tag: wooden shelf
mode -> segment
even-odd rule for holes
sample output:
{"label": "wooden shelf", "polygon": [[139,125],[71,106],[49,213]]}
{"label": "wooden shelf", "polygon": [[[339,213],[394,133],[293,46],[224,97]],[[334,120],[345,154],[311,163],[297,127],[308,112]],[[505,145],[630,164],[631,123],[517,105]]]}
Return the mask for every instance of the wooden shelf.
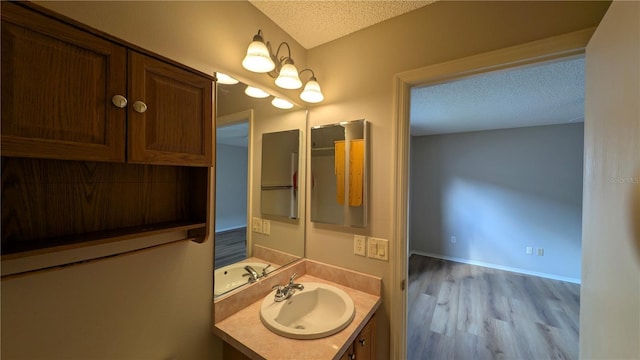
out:
{"label": "wooden shelf", "polygon": [[2,157],[2,255],[32,251],[84,243],[107,242],[177,230],[189,231],[191,237],[204,239],[206,231],[209,168],[109,163]]}
{"label": "wooden shelf", "polygon": [[[170,232],[188,231],[195,230],[204,230],[207,224],[203,222],[196,223],[180,222],[171,223],[154,224],[110,231],[103,231],[83,234],[79,235],[54,238],[39,239],[29,243],[25,248],[7,249],[3,246],[3,253],[1,259],[3,261],[60,251],[74,249],[89,246],[93,246],[147,236],[157,235]],[[201,242],[205,239],[200,239],[196,236],[189,239],[193,241]],[[46,244],[46,247],[38,248],[39,243]]]}

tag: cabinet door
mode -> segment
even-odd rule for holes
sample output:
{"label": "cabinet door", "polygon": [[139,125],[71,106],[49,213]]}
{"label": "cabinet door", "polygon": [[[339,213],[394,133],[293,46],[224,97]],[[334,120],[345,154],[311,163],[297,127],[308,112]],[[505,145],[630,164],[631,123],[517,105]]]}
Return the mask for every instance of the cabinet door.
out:
{"label": "cabinet door", "polygon": [[126,95],[126,48],[12,3],[3,1],[1,7],[2,16],[1,41],[2,94],[1,99],[1,150],[3,156],[51,158],[75,160],[125,161],[125,125],[126,111],[111,104],[113,95]]}
{"label": "cabinet door", "polygon": [[355,340],[354,344],[356,359],[361,360],[367,360],[375,358],[375,315],[369,321]]}
{"label": "cabinet door", "polygon": [[356,359],[356,356],[354,350],[354,346],[353,343],[343,355],[340,359],[341,360],[352,360]]}
{"label": "cabinet door", "polygon": [[[129,51],[129,85],[128,138],[128,161],[135,163],[200,166],[212,166],[213,92],[213,84],[211,80],[175,66],[135,52]],[[145,107],[144,112],[139,106]]]}

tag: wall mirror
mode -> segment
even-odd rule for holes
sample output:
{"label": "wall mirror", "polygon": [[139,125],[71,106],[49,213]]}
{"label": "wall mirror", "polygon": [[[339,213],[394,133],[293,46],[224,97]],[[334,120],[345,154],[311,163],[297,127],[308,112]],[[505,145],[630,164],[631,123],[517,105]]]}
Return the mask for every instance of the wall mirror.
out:
{"label": "wall mirror", "polygon": [[265,217],[270,216],[288,219],[299,219],[298,207],[297,180],[299,167],[300,141],[301,130],[289,130],[262,134],[262,158],[261,181],[261,212]]}
{"label": "wall mirror", "polygon": [[[263,134],[297,133],[297,159],[293,160],[293,146],[287,150],[287,173],[292,172],[292,162],[296,161],[297,169],[305,169],[306,163],[303,132],[307,125],[307,110],[297,107],[287,110],[278,109],[271,105],[272,98],[257,99],[245,95],[246,84],[239,83],[231,85],[218,83],[217,87],[216,128],[216,164],[214,260],[214,297],[220,296],[251,282],[253,277],[262,276],[304,256],[305,240],[305,200],[304,171],[298,171],[295,192],[295,219],[288,215],[280,216],[269,212],[273,209],[279,209],[280,205],[274,205],[271,198],[262,196],[262,177],[263,161],[267,169],[274,168],[271,154],[263,154],[263,149],[271,152],[270,135],[263,138]],[[291,178],[288,183],[283,185],[293,185]],[[255,230],[252,224],[259,225]]]}
{"label": "wall mirror", "polygon": [[311,177],[310,215],[313,222],[331,224],[350,227],[367,228],[367,123],[364,119],[314,127],[311,130],[311,157],[310,161]]}

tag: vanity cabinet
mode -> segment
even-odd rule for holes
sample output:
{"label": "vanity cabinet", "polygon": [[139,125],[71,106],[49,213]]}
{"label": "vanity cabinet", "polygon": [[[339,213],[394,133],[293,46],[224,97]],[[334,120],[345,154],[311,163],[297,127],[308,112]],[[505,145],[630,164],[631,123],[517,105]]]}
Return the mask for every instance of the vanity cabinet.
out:
{"label": "vanity cabinet", "polygon": [[[352,343],[350,345],[347,350],[339,360],[370,360],[375,359],[375,314],[374,314]],[[250,358],[242,353],[226,342],[223,342],[223,360],[250,360]]]}
{"label": "vanity cabinet", "polygon": [[375,358],[375,314],[373,316],[358,335],[355,340],[341,358],[341,360],[370,360]]}
{"label": "vanity cabinet", "polygon": [[212,166],[212,113],[213,83],[211,79],[128,48],[115,42],[15,4],[2,3],[2,155],[9,156],[74,160],[126,162],[145,164]]}
{"label": "vanity cabinet", "polygon": [[209,204],[213,160],[214,78],[90,28],[30,3],[3,2],[1,6],[2,30],[1,164],[2,168],[2,259],[45,252],[168,232],[183,232],[186,238],[199,242],[205,241],[210,227]]}

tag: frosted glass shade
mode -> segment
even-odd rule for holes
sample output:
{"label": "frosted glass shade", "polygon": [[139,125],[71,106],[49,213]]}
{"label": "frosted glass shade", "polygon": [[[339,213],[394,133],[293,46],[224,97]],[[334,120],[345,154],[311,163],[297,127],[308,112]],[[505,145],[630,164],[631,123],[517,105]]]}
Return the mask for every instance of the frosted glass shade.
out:
{"label": "frosted glass shade", "polygon": [[217,78],[217,82],[221,84],[233,85],[238,83],[239,81],[232,77],[228,75],[223,73],[217,72],[216,76]]}
{"label": "frosted glass shade", "polygon": [[269,96],[270,96],[270,94],[258,88],[250,86],[246,86],[248,87],[245,90],[245,94],[251,97],[258,98],[265,98]]}
{"label": "frosted glass shade", "polygon": [[288,101],[284,99],[276,97],[271,101],[272,105],[278,108],[283,109],[289,109],[293,108],[294,105]]}
{"label": "frosted glass shade", "polygon": [[247,50],[247,53],[245,57],[242,62],[243,67],[248,70],[254,72],[261,73],[265,73],[271,71],[275,68],[275,64],[272,60],[270,56],[269,51],[267,47],[263,41],[257,40],[254,36],[254,41],[252,41]]}
{"label": "frosted glass shade", "polygon": [[291,63],[287,61],[282,67],[278,76],[275,81],[275,84],[280,87],[286,89],[297,89],[301,87],[302,83],[299,77],[298,72],[295,66]]}
{"label": "frosted glass shade", "polygon": [[321,91],[320,86],[315,77],[312,77],[307,83],[304,88],[301,94],[300,93],[300,98],[304,101],[310,103],[318,103],[323,101],[324,97]]}

